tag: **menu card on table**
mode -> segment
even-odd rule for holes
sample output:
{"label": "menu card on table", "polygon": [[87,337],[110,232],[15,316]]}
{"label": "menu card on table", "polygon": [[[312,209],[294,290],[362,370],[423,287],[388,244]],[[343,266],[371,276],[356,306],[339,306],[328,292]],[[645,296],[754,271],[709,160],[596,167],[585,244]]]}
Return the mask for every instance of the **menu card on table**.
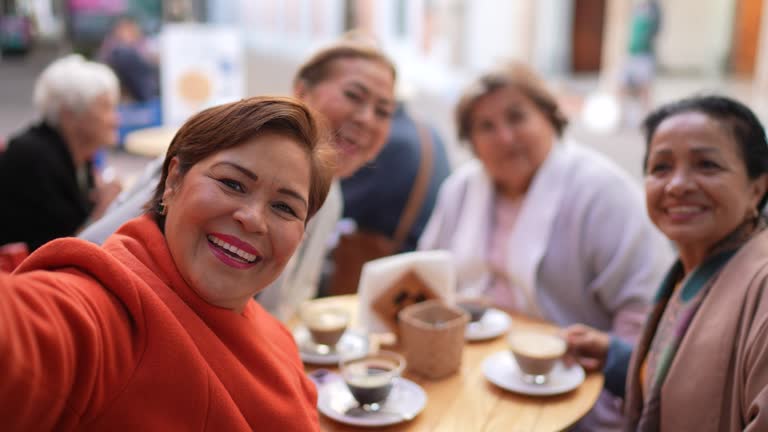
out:
{"label": "menu card on table", "polygon": [[430,299],[442,299],[449,303],[453,303],[456,286],[456,275],[452,254],[446,250],[412,252],[395,255],[371,261],[363,266],[358,292],[359,300],[359,319],[361,326],[369,332],[377,333],[388,332],[397,333],[397,313],[406,306]]}

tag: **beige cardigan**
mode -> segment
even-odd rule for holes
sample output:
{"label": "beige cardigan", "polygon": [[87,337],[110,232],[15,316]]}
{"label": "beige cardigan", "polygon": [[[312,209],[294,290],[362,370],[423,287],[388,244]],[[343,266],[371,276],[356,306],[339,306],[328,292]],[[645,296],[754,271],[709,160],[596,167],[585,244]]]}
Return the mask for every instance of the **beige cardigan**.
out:
{"label": "beige cardigan", "polygon": [[[689,327],[672,363],[661,391],[661,431],[768,431],[768,288],[768,231],[764,231],[744,245],[715,278],[714,283]],[[633,430],[641,414],[642,404],[638,367],[641,360],[646,356],[652,337],[653,326],[648,325],[633,355],[627,382],[626,407],[629,428]]]}

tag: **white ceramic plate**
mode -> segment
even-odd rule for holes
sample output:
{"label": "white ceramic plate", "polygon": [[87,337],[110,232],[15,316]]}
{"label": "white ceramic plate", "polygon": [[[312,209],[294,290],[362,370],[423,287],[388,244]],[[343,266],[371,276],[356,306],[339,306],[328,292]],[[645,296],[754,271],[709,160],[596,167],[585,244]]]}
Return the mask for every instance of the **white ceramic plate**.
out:
{"label": "white ceramic plate", "polygon": [[423,389],[417,384],[404,378],[397,379],[388,398],[379,411],[375,412],[367,412],[360,409],[343,380],[339,375],[333,379],[325,379],[323,384],[318,385],[318,410],[323,414],[332,419],[345,424],[364,427],[374,427],[391,425],[401,423],[412,419],[426,407],[427,397]]}
{"label": "white ceramic plate", "polygon": [[511,323],[510,317],[504,312],[497,309],[489,308],[480,320],[476,322],[471,322],[467,324],[465,331],[465,339],[469,341],[478,341],[492,339],[504,334],[508,330]]}
{"label": "white ceramic plate", "polygon": [[545,396],[561,394],[575,389],[585,381],[585,373],[582,367],[578,365],[567,367],[561,362],[557,362],[546,384],[532,384],[523,380],[523,375],[513,357],[509,351],[501,351],[491,355],[483,361],[482,367],[485,377],[494,384],[509,391],[534,396]]}
{"label": "white ceramic plate", "polygon": [[344,333],[335,348],[327,352],[321,351],[321,347],[313,343],[308,330],[304,326],[300,326],[294,329],[293,334],[295,340],[298,346],[301,357],[304,363],[319,365],[334,365],[339,363],[342,355],[346,358],[359,358],[364,356],[368,353],[369,343],[368,339],[365,334],[349,329]]}

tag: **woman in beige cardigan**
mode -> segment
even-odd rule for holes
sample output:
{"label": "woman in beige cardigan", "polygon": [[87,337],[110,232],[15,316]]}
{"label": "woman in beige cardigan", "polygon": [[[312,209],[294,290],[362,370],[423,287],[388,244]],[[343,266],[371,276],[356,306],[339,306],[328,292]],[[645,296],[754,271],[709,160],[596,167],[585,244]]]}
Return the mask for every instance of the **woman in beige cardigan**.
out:
{"label": "woman in beige cardigan", "polygon": [[760,213],[766,201],[768,186],[768,145],[763,127],[749,108],[731,99],[712,95],[682,100],[662,107],[650,115],[644,122],[647,146],[645,169],[646,205],[652,221],[678,247],[679,259],[668,273],[657,294],[655,304],[638,345],[631,347],[596,330],[580,325],[569,327],[565,332],[572,355],[587,369],[605,368],[607,389],[624,397],[628,431],[763,431],[768,430],[768,272],[768,233]]}

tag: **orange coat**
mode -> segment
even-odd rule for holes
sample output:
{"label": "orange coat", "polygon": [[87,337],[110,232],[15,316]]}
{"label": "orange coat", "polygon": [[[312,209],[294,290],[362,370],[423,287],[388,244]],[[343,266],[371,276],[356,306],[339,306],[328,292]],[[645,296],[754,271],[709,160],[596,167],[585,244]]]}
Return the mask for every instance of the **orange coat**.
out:
{"label": "orange coat", "polygon": [[0,431],[31,430],[185,431],[190,430],[232,431],[319,431],[316,407],[317,390],[304,373],[296,345],[287,329],[252,300],[241,314],[207,304],[184,281],[176,269],[162,233],[150,218],[143,216],[127,223],[101,247],[73,238],[54,240],[31,255],[13,274],[0,274]]}

